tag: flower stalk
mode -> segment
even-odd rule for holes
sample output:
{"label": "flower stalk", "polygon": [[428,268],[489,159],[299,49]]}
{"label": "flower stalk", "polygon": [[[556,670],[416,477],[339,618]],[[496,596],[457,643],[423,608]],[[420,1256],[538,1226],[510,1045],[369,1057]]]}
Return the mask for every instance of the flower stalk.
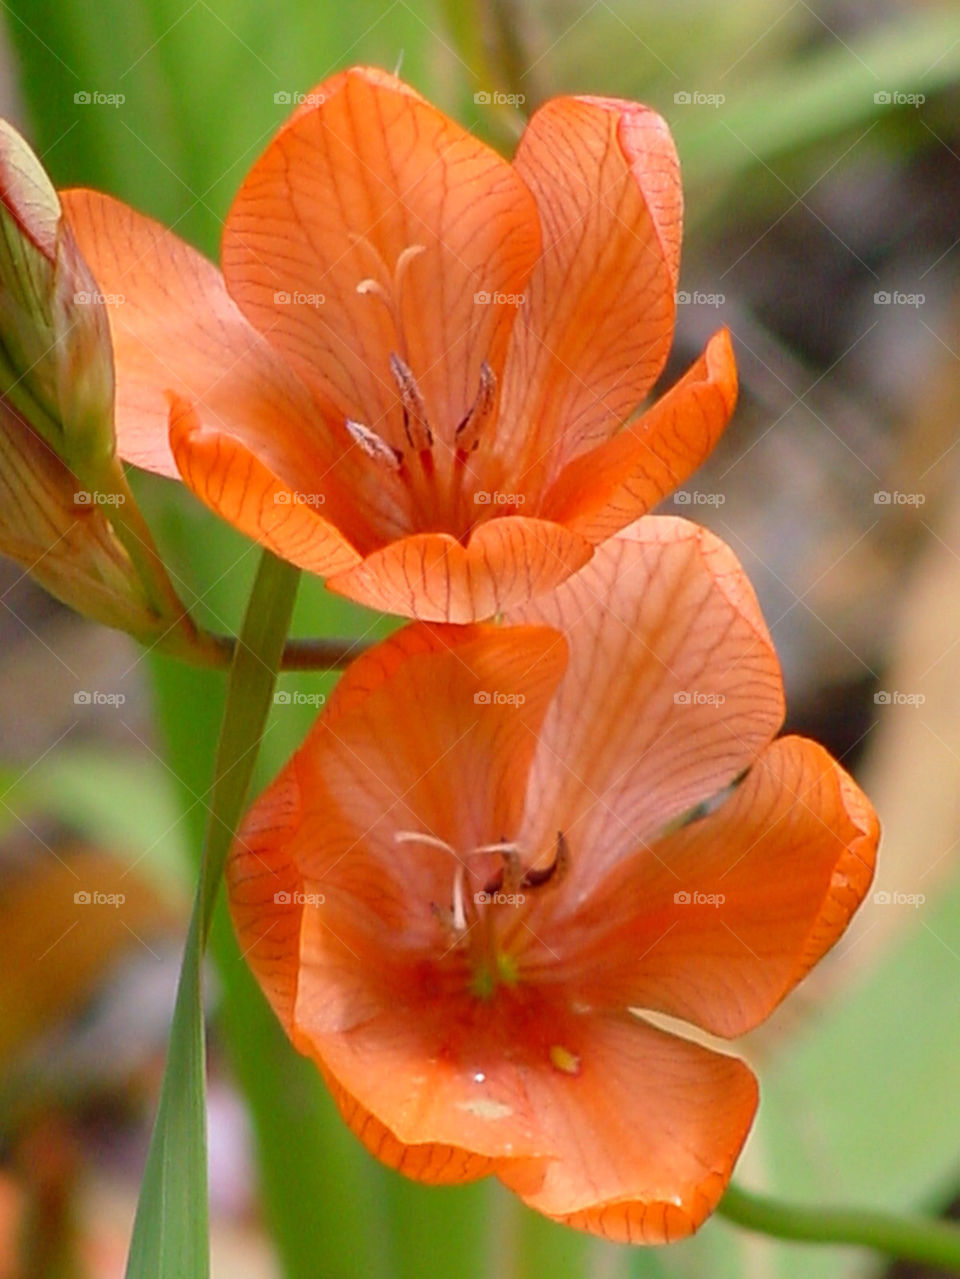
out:
{"label": "flower stalk", "polygon": [[718,1215],[743,1228],[779,1239],[799,1242],[856,1246],[873,1249],[887,1256],[935,1267],[953,1273],[960,1272],[960,1226],[946,1222],[867,1209],[801,1206],[746,1190],[731,1184],[717,1208]]}

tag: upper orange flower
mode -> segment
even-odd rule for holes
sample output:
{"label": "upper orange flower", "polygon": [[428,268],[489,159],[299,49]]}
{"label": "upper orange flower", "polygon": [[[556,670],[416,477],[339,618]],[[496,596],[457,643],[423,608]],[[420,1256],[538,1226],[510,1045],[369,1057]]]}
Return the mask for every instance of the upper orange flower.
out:
{"label": "upper orange flower", "polygon": [[63,197],[74,232],[107,297],[116,356],[118,448],[128,461],[184,480],[223,517],[280,555],[327,578],[329,587],[373,607],[427,620],[462,622],[483,619],[552,588],[585,563],[596,545],[646,511],[704,460],[732,411],[737,383],[728,336],[721,331],[680,383],[640,418],[631,418],[662,370],[673,332],[681,223],[681,197],[676,154],[665,122],[644,106],[609,98],[557,98],[534,114],[511,165],[391,75],[359,67],[321,84],[274,138],[248,175],[225,222],[222,273],[163,227],[102,194],[74,190]]}
{"label": "upper orange flower", "polygon": [[600,547],[589,565],[551,595],[512,614],[513,626],[408,627],[350,666],[303,747],[250,811],[227,865],[231,908],[243,950],[294,1044],[317,1061],[349,1125],[380,1159],[425,1182],[458,1182],[493,1172],[535,1209],[617,1240],[663,1242],[691,1233],[716,1205],[753,1119],[757,1082],[743,1062],[663,1031],[638,1013],[666,1013],[721,1036],[738,1036],[762,1021],[840,936],[871,881],[879,827],[869,802],[823,748],[797,736],[772,741],[784,713],[779,667],[753,593],[732,553],[711,534],[683,521],[650,517]]}

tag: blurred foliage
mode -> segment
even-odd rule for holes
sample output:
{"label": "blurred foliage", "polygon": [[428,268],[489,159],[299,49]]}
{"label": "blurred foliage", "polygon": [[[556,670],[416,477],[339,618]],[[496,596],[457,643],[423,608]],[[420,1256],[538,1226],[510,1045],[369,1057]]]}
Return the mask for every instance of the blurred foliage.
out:
{"label": "blurred foliage", "polygon": [[[493,87],[526,95],[525,111],[556,91],[584,91],[643,99],[661,108],[674,129],[684,168],[692,254],[701,253],[752,207],[774,220],[861,135],[899,159],[935,148],[937,128],[954,123],[960,69],[960,14],[954,5],[789,4],[782,0],[667,6],[628,0],[592,5],[502,0],[460,8],[358,0],[352,6],[284,0],[268,7],[253,0],[103,0],[95,12],[64,0],[8,0],[3,10],[32,138],[58,184],[104,188],[159,218],[214,256],[222,217],[243,174],[289,111],[289,100],[341,66],[367,61],[393,68],[471,127],[507,146],[513,127],[474,105],[473,91]],[[394,1279],[604,1275],[608,1279],[764,1274],[776,1279],[840,1279],[867,1267],[848,1253],[771,1245],[712,1222],[697,1239],[657,1253],[631,1252],[573,1234],[527,1213],[494,1184],[424,1191],[372,1162],[341,1123],[314,1069],[291,1051],[240,957],[225,912],[219,911],[211,940],[221,990],[215,1026],[253,1116],[266,1219],[289,1279],[366,1276]],[[764,1104],[741,1173],[749,1182],[799,1198],[930,1209],[947,1202],[960,1180],[955,1074],[960,1051],[956,971],[960,878],[953,870],[937,904],[798,1027],[758,1053]],[[223,676],[151,658],[152,688],[165,758],[61,750],[20,779],[17,769],[2,780],[8,803],[0,812],[42,810],[122,856],[142,851],[146,872],[185,887],[199,854],[223,701]],[[169,483],[138,475],[137,494],[184,593],[210,627],[236,632],[253,577],[257,551]],[[294,634],[384,634],[389,625],[303,580],[294,619]],[[257,785],[274,773],[307,731],[312,706],[275,706],[264,740]],[[873,94],[893,90],[926,94],[933,128],[915,110],[877,105]],[[333,677],[284,675],[281,688],[328,692]],[[674,101],[683,92],[724,95],[723,109]],[[75,96],[92,91],[125,96],[121,107],[86,104]]]}

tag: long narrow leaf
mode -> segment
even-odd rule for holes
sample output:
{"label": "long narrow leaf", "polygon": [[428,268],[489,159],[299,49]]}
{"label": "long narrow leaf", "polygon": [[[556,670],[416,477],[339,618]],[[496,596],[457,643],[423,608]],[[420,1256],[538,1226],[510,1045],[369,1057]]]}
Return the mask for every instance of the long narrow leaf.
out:
{"label": "long narrow leaf", "polygon": [[250,599],[230,675],[209,813],[205,851],[181,970],[162,1091],[139,1200],[126,1274],[129,1279],[206,1279],[209,1273],[204,1055],[202,992],[202,958],[223,866],[246,797],[270,703],[283,644],[289,629],[299,572],[264,551]]}

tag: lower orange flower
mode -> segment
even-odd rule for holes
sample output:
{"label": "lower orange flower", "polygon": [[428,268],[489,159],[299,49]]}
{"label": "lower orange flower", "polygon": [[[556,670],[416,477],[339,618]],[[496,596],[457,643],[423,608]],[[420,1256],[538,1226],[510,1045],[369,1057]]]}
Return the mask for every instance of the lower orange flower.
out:
{"label": "lower orange flower", "polygon": [[752,1122],[757,1084],[744,1062],[655,1027],[642,1013],[665,1013],[719,1036],[736,1037],[760,1023],[840,936],[870,884],[878,835],[875,813],[855,784],[820,746],[799,737],[772,740],[783,718],[782,675],[754,596],[733,554],[708,532],[679,520],[648,517],[600,548],[589,565],[557,591],[507,618],[511,626],[407,627],[349,668],[303,747],[250,811],[227,867],[231,907],[242,948],[295,1046],[317,1062],[351,1128],[382,1161],[423,1182],[456,1183],[492,1173],[543,1214],[616,1240],[659,1244],[691,1233],[716,1206]]}

